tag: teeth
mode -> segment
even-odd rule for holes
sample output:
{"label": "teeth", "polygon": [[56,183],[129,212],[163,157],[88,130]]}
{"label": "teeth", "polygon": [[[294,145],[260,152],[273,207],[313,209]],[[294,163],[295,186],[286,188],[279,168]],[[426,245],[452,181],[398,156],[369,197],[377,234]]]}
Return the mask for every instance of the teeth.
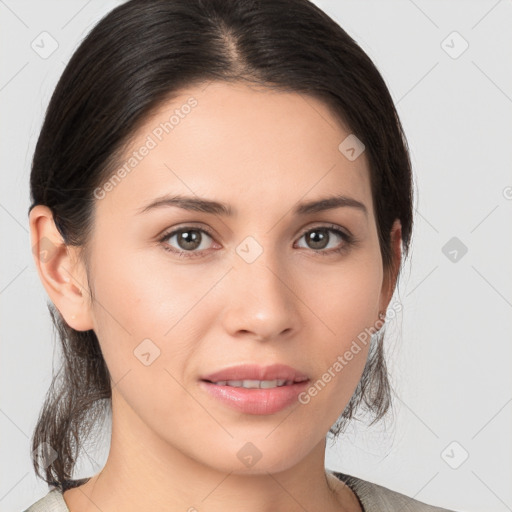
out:
{"label": "teeth", "polygon": [[279,387],[292,383],[283,379],[277,379],[275,380],[240,380],[220,381],[213,383],[217,385],[224,386],[241,387],[249,389],[260,388],[265,389]]}

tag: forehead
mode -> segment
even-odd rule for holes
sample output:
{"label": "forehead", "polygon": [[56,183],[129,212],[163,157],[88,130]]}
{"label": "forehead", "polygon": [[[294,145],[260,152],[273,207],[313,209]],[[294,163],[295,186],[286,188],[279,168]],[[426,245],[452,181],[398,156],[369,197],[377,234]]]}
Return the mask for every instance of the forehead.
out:
{"label": "forehead", "polygon": [[215,82],[209,84],[185,89],[161,106],[139,127],[115,170],[124,169],[122,179],[117,179],[102,203],[118,210],[127,207],[133,213],[150,200],[167,193],[195,195],[230,203],[237,212],[246,209],[264,214],[297,202],[331,194],[345,194],[366,203],[369,215],[373,215],[369,174],[365,153],[351,161],[338,148],[350,134],[324,103],[317,99],[301,93],[276,91],[261,87]]}

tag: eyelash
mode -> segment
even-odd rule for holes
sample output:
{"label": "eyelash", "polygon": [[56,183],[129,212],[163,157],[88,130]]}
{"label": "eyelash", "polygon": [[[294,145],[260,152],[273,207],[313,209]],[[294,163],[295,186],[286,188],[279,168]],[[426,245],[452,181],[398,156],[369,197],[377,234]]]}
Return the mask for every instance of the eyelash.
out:
{"label": "eyelash", "polygon": [[[316,229],[326,229],[334,233],[344,240],[344,242],[340,248],[328,250],[317,250],[311,249],[312,252],[323,256],[327,256],[344,253],[357,243],[357,241],[355,237],[344,232],[337,225],[328,225],[324,226],[316,226],[305,231],[300,235],[299,239],[308,233]],[[185,226],[166,233],[158,240],[162,246],[164,250],[173,254],[177,254],[181,258],[192,258],[201,257],[203,251],[181,251],[171,247],[164,241],[175,235],[189,230],[200,231],[205,233],[214,240],[213,234],[209,229],[190,226]]]}

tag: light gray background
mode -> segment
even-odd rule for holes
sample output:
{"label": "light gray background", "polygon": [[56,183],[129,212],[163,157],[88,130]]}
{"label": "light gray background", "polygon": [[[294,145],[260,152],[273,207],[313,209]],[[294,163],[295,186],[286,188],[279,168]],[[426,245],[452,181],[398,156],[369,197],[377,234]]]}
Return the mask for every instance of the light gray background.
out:
{"label": "light gray background", "polygon": [[[426,502],[463,511],[512,511],[512,342],[512,236],[512,0],[450,1],[415,0],[377,1],[316,0],[317,4],[335,19],[356,40],[376,63],[392,93],[410,144],[416,184],[416,222],[412,250],[395,297],[403,303],[404,313],[388,323],[386,344],[395,396],[393,413],[382,423],[369,429],[364,423],[354,424],[333,448],[329,440],[325,466],[367,479]],[[30,161],[46,107],[54,87],[74,49],[93,24],[120,2],[99,0],[38,1],[0,0],[1,45],[0,88],[1,127],[0,268],[0,390],[0,511],[20,511],[48,492],[45,484],[35,478],[29,459],[29,441],[50,379],[55,340],[46,306],[47,297],[33,262],[28,231]],[[58,42],[58,49],[45,60],[30,47],[45,30]],[[107,445],[83,458],[81,476],[91,475],[105,460]],[[469,249],[454,263],[441,250],[453,236]],[[466,40],[468,49],[458,56]]]}

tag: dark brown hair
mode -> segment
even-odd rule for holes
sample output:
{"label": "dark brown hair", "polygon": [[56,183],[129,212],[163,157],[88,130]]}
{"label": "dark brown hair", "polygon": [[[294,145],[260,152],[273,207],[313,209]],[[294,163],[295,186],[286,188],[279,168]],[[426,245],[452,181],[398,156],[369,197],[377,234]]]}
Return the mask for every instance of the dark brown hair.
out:
{"label": "dark brown hair", "polygon": [[[407,256],[413,224],[413,198],[411,166],[406,139],[391,97],[382,77],[371,60],[352,38],[324,12],[308,0],[131,0],[114,9],[95,26],[73,54],[56,87],[48,107],[33,158],[30,180],[32,208],[39,204],[48,206],[65,244],[83,249],[83,259],[87,264],[87,248],[94,220],[95,189],[107,180],[118,162],[123,150],[141,125],[159,106],[185,88],[214,80],[251,83],[278,90],[302,93],[322,100],[345,126],[364,143],[370,169],[372,195],[383,266],[386,272],[397,270],[391,247],[390,232],[395,219],[400,219],[402,228],[402,251]],[[86,481],[71,479],[83,441],[92,432],[97,419],[111,406],[110,376],[94,331],[78,332],[68,326],[52,303],[47,303],[61,343],[62,363],[50,386],[32,438],[33,461],[36,474],[52,486],[65,490]],[[374,415],[373,423],[384,416],[390,405],[390,388],[384,356],[382,329],[372,341],[366,365],[356,391],[330,433],[337,436],[360,408]],[[42,457],[46,461],[41,471],[38,462]]]}

